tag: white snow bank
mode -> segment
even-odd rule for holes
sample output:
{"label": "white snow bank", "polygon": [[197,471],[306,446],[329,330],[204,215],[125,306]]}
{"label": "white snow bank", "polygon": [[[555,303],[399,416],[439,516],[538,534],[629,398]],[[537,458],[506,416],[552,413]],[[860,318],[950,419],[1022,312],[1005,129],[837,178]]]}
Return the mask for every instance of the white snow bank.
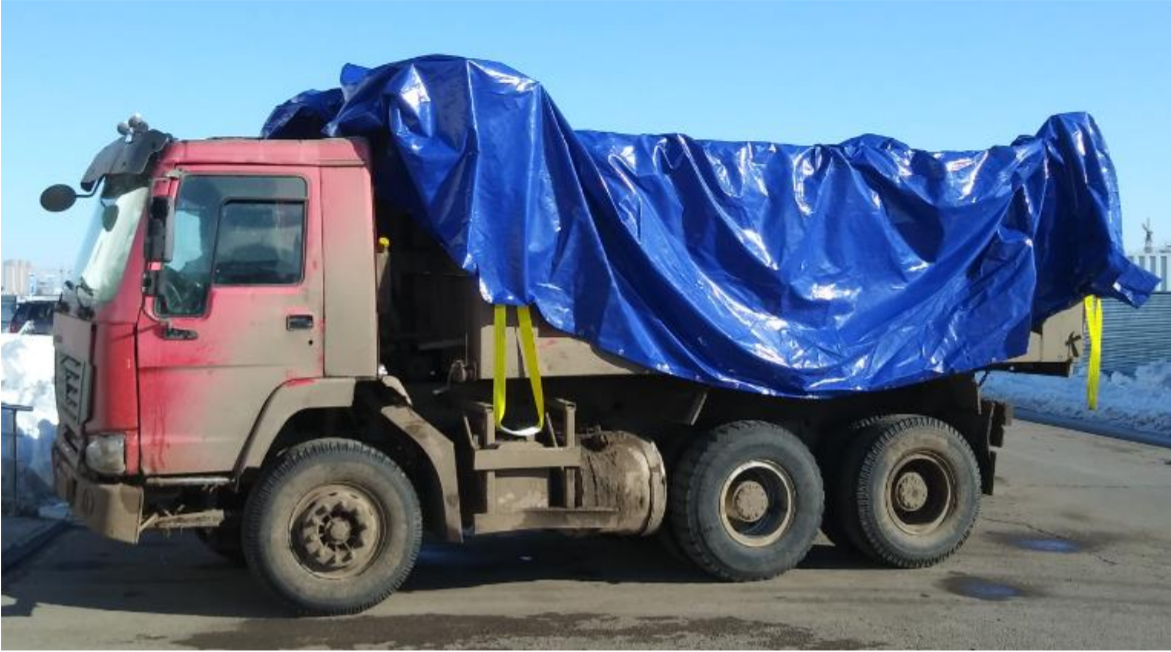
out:
{"label": "white snow bank", "polygon": [[[2,352],[3,378],[0,382],[3,403],[31,406],[33,410],[18,417],[18,421],[36,423],[47,420],[55,426],[57,420],[54,383],[54,353],[52,337],[48,335],[27,335],[3,334],[0,338]],[[25,434],[38,438],[39,432],[24,427]]]}
{"label": "white snow bank", "polygon": [[1038,412],[1129,428],[1142,432],[1171,438],[1171,359],[1140,364],[1131,375],[1118,372],[1102,373],[1099,387],[1098,410],[1093,412],[1087,407],[1085,365],[1079,365],[1073,376],[1067,378],[1000,372],[991,373],[984,385],[985,394],[989,397]]}
{"label": "white snow bank", "polygon": [[[11,478],[4,477],[5,502],[19,498],[20,502],[33,504],[51,499],[52,477],[50,451],[56,433],[57,421],[54,381],[55,362],[52,337],[48,335],[30,335],[4,334],[0,336],[0,356],[2,360],[3,375],[0,385],[3,403],[30,406],[31,412],[16,412],[16,424],[21,437],[18,443],[20,488],[13,488]],[[11,471],[11,438],[16,434],[10,431],[6,414],[3,426],[3,473],[7,476]]]}

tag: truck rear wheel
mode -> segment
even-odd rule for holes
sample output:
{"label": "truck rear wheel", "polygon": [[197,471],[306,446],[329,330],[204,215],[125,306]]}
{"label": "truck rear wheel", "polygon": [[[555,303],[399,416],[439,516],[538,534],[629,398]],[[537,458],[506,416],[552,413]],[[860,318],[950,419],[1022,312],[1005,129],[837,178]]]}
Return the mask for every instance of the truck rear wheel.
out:
{"label": "truck rear wheel", "polygon": [[799,439],[782,427],[766,422],[742,421],[718,427],[693,444],[681,457],[669,492],[670,520],[677,540],[684,553],[702,569],[719,578],[732,581],[752,581],[772,578],[797,565],[808,552],[819,529],[824,499],[821,479],[814,456]]}
{"label": "truck rear wheel", "polygon": [[821,530],[836,548],[858,551],[848,530],[857,529],[855,517],[851,523],[847,513],[853,510],[856,497],[855,481],[862,457],[873,436],[874,426],[898,420],[900,415],[881,415],[859,420],[828,434],[816,449],[826,495]]}
{"label": "truck rear wheel", "polygon": [[293,610],[304,615],[334,615],[360,612],[383,601],[403,582],[414,565],[421,543],[422,524],[418,499],[406,475],[387,455],[359,442],[342,439],[322,439],[291,448],[261,479],[252,492],[245,507],[243,546],[249,568],[260,581]]}
{"label": "truck rear wheel", "polygon": [[878,562],[898,568],[919,568],[936,564],[954,553],[968,537],[978,517],[981,477],[975,455],[963,437],[950,426],[936,419],[922,416],[903,416],[898,418],[877,420],[858,437],[846,463],[838,490],[838,503],[843,529],[857,548]]}

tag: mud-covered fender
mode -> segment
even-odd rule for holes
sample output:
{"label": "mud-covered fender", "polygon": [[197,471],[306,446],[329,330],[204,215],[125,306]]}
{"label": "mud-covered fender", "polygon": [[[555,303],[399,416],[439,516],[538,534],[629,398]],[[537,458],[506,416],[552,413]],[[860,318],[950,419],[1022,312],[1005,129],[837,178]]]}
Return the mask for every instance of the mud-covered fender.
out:
{"label": "mud-covered fender", "polygon": [[270,395],[252,429],[233,470],[233,477],[237,480],[246,469],[261,467],[271,445],[287,421],[301,410],[323,408],[350,408],[353,404],[356,379],[342,378],[293,379],[282,384]]}
{"label": "mud-covered fender", "polygon": [[363,393],[371,409],[375,409],[384,419],[416,444],[426,457],[434,472],[435,485],[426,497],[429,502],[427,510],[433,520],[427,525],[436,535],[448,541],[459,542],[463,540],[459,489],[455,449],[453,442],[413,408],[408,395],[400,382],[395,378],[389,376],[381,378],[381,386],[388,391]]}

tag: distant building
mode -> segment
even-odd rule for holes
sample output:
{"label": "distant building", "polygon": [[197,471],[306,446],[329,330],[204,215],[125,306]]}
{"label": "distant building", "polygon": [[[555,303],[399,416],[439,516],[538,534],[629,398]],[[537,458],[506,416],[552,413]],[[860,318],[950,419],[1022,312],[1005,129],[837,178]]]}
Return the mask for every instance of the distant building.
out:
{"label": "distant building", "polygon": [[38,267],[25,260],[4,260],[3,265],[3,281],[2,294],[7,295],[23,296],[38,295],[48,296],[61,294],[64,281],[70,277],[71,272],[64,267],[56,268]]}
{"label": "distant building", "polygon": [[1160,284],[1156,287],[1155,292],[1171,292],[1171,283],[1168,278],[1171,267],[1171,247],[1164,247],[1157,250],[1145,251],[1128,255],[1131,262],[1145,270],[1160,277]]}
{"label": "distant building", "polygon": [[2,294],[25,295],[31,290],[30,279],[33,270],[30,262],[26,260],[5,260],[3,263]]}

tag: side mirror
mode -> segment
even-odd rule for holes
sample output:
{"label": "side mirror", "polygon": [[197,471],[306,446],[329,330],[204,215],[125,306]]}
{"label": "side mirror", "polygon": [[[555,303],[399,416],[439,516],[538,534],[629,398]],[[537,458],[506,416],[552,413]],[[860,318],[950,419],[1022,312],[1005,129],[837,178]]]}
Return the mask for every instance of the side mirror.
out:
{"label": "side mirror", "polygon": [[46,211],[53,212],[61,212],[70,208],[75,202],[78,196],[75,190],[67,184],[56,184],[45,189],[40,196],[40,204]]}
{"label": "side mirror", "polygon": [[174,235],[174,226],[171,214],[171,198],[163,196],[156,196],[151,199],[149,207],[147,230],[145,238],[145,257],[147,262],[167,263],[172,259]]}

